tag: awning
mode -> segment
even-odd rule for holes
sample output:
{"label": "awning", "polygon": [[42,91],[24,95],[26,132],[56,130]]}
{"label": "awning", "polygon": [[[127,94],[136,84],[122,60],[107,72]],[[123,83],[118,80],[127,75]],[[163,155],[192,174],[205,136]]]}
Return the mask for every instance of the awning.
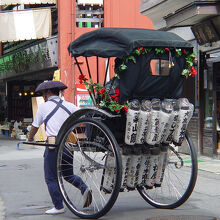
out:
{"label": "awning", "polygon": [[164,18],[168,27],[174,27],[191,26],[213,17],[219,15],[220,7],[220,2],[214,1],[196,1],[179,9],[175,12],[167,15]]}
{"label": "awning", "polygon": [[10,5],[25,4],[56,4],[56,0],[0,0],[0,5]]}
{"label": "awning", "polygon": [[51,27],[52,29],[51,20],[51,11],[50,7],[45,9],[27,10],[8,12],[1,12],[0,15],[0,30],[5,30],[0,32],[0,40],[1,42],[26,40],[37,39],[46,38],[51,36]]}

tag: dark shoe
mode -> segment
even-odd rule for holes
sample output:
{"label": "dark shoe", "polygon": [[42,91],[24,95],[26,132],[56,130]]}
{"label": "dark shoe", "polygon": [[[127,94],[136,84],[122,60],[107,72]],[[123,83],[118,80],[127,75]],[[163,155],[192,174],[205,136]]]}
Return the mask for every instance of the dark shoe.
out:
{"label": "dark shoe", "polygon": [[92,202],[92,191],[87,188],[84,193],[83,195],[84,203],[83,208],[89,207]]}

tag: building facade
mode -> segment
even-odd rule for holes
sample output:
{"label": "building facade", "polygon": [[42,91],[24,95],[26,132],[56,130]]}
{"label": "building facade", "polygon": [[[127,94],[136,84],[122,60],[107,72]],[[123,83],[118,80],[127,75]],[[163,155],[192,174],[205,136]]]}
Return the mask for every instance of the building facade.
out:
{"label": "building facade", "polygon": [[[124,0],[57,0],[22,0],[22,5],[20,0],[0,0],[1,11],[0,16],[7,16],[12,21],[17,19],[22,25],[18,23],[4,23],[5,19],[0,19],[0,26],[5,28],[7,35],[0,34],[1,47],[0,55],[0,124],[13,121],[22,121],[26,118],[33,118],[31,98],[38,95],[34,93],[37,85],[45,80],[51,80],[55,78],[65,83],[68,87],[64,95],[66,100],[82,105],[86,103],[88,95],[83,88],[80,88],[78,77],[79,73],[73,60],[69,54],[67,49],[70,42],[74,40],[82,34],[103,27],[122,27],[153,28],[151,20],[140,13],[139,9],[140,5],[136,0],[131,0],[129,4]],[[99,81],[102,82],[104,75],[104,70],[106,63],[106,59],[100,59],[99,64],[100,74],[103,70]],[[90,60],[90,67],[94,80],[96,80],[96,67],[94,60]],[[79,60],[81,68],[87,76],[86,60],[80,58]],[[110,66],[109,79],[113,74],[114,62],[110,61]],[[39,28],[39,23],[44,23],[43,27]],[[42,22],[38,22],[41,18],[45,18]],[[43,14],[44,11],[48,13]]]}
{"label": "building facade", "polygon": [[[74,101],[77,96],[76,86],[79,82],[78,78],[79,74],[78,69],[69,55],[67,49],[70,42],[74,40],[82,34],[100,27],[119,27],[142,28],[152,29],[153,27],[151,20],[139,12],[140,2],[138,5],[136,0],[131,0],[128,5],[126,0],[96,0],[92,1],[88,0],[79,1],[67,0],[64,2],[58,1],[59,34],[59,65],[61,77],[61,80],[69,86],[65,94],[66,99],[70,101]],[[106,59],[100,59],[99,63],[100,72],[102,72],[100,82],[102,82],[104,78],[104,71],[106,63]],[[90,62],[93,79],[96,80],[96,66],[94,61]],[[86,64],[84,58],[79,59],[82,70],[87,76]],[[113,68],[114,62],[110,61],[110,79],[113,75]]]}
{"label": "building facade", "polygon": [[19,121],[23,121],[24,118],[32,118],[32,107],[31,98],[35,96],[34,92],[37,85],[44,80],[53,79],[54,71],[58,69],[58,40],[57,33],[58,33],[56,1],[42,1],[42,4],[35,4],[33,0],[30,4],[16,4],[16,1],[2,1],[1,2],[0,25],[2,30],[3,28],[5,33],[1,32],[0,37],[1,41],[0,72],[0,92],[1,122]]}
{"label": "building facade", "polygon": [[153,22],[155,29],[170,31],[177,34],[186,40],[190,41],[194,47],[194,51],[197,56],[197,64],[198,74],[190,86],[190,82],[186,82],[186,90],[191,90],[192,86],[194,91],[184,94],[189,98],[190,98],[196,109],[194,116],[190,124],[189,129],[198,152],[199,153],[213,157],[219,157],[220,145],[219,125],[220,113],[220,81],[219,77],[220,53],[219,55],[220,47],[220,15],[219,13],[220,1],[195,1],[185,0],[187,1],[161,0],[154,1],[148,0],[141,0],[140,10],[142,14],[148,16]]}

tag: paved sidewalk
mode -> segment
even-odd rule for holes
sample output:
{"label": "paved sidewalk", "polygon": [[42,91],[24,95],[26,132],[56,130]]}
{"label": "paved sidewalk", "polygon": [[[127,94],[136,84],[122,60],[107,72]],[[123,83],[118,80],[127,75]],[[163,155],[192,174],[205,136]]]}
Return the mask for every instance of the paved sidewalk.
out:
{"label": "paved sidewalk", "polygon": [[218,159],[214,159],[209,157],[203,156],[198,156],[198,169],[201,170],[213,173],[218,174],[220,175],[220,160]]}
{"label": "paved sidewalk", "polygon": [[[17,143],[22,142],[6,136],[0,134],[0,167],[5,165],[1,163],[1,161],[6,160],[20,160],[25,159],[42,158],[44,150],[44,148],[43,147],[37,146],[25,145],[21,144],[19,150],[17,148]],[[4,203],[0,194],[0,220],[5,220],[5,208]]]}
{"label": "paved sidewalk", "polygon": [[4,220],[5,218],[5,207],[3,202],[1,198],[0,199],[0,220]]}
{"label": "paved sidewalk", "polygon": [[[44,147],[36,146],[25,145],[21,144],[19,149],[18,151],[17,144],[20,141],[0,135],[0,166],[4,166],[1,162],[3,160],[18,160],[27,159],[38,158],[42,158],[44,150]],[[218,175],[220,175],[220,160],[198,155],[198,166],[199,170],[208,171],[206,172],[214,173]],[[1,198],[1,195],[0,197],[0,220],[4,220],[5,218],[5,208],[4,203]]]}

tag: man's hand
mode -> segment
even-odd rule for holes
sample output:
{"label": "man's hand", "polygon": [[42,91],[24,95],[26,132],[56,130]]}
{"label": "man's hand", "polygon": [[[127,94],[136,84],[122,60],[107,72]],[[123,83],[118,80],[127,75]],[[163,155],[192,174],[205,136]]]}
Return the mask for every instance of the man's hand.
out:
{"label": "man's hand", "polygon": [[38,127],[31,126],[31,129],[29,134],[28,141],[30,142],[34,141],[34,137],[38,130]]}

